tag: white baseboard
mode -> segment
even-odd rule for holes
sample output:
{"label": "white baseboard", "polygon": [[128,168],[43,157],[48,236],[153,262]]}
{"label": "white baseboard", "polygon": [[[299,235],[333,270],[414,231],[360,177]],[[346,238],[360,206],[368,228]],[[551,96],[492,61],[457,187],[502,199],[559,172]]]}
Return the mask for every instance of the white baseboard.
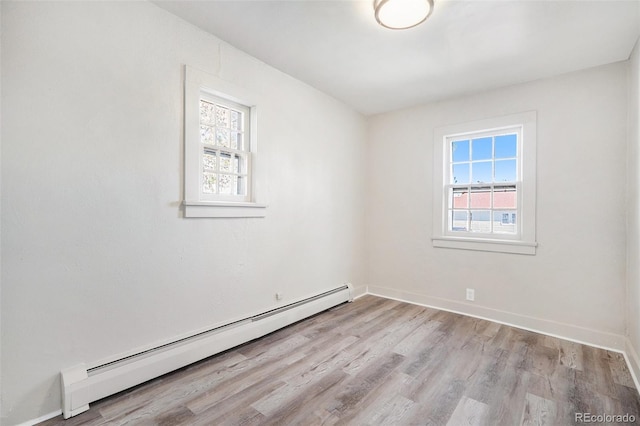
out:
{"label": "white baseboard", "polygon": [[57,411],[44,415],[35,419],[30,420],[19,424],[16,426],[33,426],[45,421],[61,415],[62,415],[62,410],[57,410]]}
{"label": "white baseboard", "polygon": [[618,352],[624,352],[626,348],[626,336],[605,332],[568,324],[532,317],[461,302],[376,286],[368,286],[368,293],[374,295],[406,302],[487,320],[575,342]]}

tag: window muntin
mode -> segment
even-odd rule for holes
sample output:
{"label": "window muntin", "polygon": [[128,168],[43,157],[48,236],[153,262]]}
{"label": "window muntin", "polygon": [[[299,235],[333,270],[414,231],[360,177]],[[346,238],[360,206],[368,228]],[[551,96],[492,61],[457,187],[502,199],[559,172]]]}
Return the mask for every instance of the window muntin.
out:
{"label": "window muntin", "polygon": [[492,237],[499,234],[501,238],[514,238],[520,234],[517,219],[519,215],[520,162],[521,126],[493,131],[485,131],[445,137],[447,162],[444,191],[447,195],[446,234],[454,236],[467,235]]}
{"label": "window muntin", "polygon": [[204,201],[250,201],[250,163],[249,134],[250,108],[228,100],[205,93],[201,93],[199,104],[199,124],[201,148],[200,153],[200,199]]}

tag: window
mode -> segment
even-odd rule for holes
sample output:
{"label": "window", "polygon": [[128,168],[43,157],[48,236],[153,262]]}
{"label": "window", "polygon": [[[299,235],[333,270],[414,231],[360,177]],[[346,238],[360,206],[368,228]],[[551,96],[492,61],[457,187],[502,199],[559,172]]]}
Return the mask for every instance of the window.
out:
{"label": "window", "polygon": [[433,243],[434,247],[456,248],[526,254],[535,254],[535,112],[530,112],[470,123],[439,128],[435,131],[434,165],[434,230]]}
{"label": "window", "polygon": [[186,66],[185,72],[185,217],[264,217],[266,206],[258,201],[256,186],[257,177],[255,169],[257,109],[249,94],[237,87],[216,77]]}
{"label": "window", "polygon": [[517,217],[518,173],[518,142],[521,138],[519,127],[497,131],[447,137],[448,165],[447,175],[445,179],[446,192],[449,194],[447,218],[447,234],[454,235],[458,233],[491,234],[501,234],[512,235],[517,233],[517,226],[509,220],[511,214]]}
{"label": "window", "polygon": [[249,184],[250,154],[245,143],[250,138],[245,123],[250,116],[250,111],[248,107],[215,97],[203,92],[199,101],[201,156],[202,171],[200,175],[201,183],[201,199],[209,200],[249,201],[250,188]]}

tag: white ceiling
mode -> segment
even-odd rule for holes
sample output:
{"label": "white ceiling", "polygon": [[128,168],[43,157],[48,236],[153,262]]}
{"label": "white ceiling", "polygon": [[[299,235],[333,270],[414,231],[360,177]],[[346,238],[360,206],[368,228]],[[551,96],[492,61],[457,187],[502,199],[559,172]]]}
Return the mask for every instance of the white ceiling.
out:
{"label": "white ceiling", "polygon": [[559,0],[526,1],[436,0],[433,15],[420,26],[406,30],[388,30],[375,23],[372,0],[343,0],[227,1],[155,0],[155,4],[207,31],[268,64],[331,95],[367,115],[388,111],[427,102],[532,80],[627,59],[640,33],[640,0],[613,1]]}

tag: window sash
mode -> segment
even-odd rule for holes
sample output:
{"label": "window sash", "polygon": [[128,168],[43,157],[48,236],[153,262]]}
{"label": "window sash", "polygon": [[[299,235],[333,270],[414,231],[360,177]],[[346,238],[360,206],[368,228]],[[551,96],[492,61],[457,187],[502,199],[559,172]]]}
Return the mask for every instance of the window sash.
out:
{"label": "window sash", "polygon": [[[250,153],[240,153],[237,155],[242,156],[246,165],[246,172],[222,171],[220,169],[219,155],[217,158],[216,167],[213,169],[205,168],[202,159],[200,163],[201,165],[199,176],[200,197],[202,201],[250,201],[250,183],[251,158]],[[223,175],[234,176],[243,179],[245,187],[245,190],[243,194],[220,194],[218,189],[215,193],[209,193],[204,191],[204,185],[205,173],[210,173],[218,176]],[[202,151],[202,157],[204,156],[204,152],[210,148],[204,148]]]}
{"label": "window sash", "polygon": [[[509,126],[502,128],[467,132],[448,135],[444,138],[444,154],[443,159],[445,166],[443,180],[443,235],[451,237],[461,237],[495,239],[521,240],[522,234],[522,126]],[[496,157],[496,137],[504,136],[516,134],[516,156]],[[516,181],[493,181],[496,177],[496,161],[515,161],[516,169]],[[515,188],[515,208],[495,207],[495,198],[496,188]],[[474,159],[472,140],[492,137],[491,158]],[[500,232],[495,225],[495,214],[504,212],[517,215],[513,232]],[[491,182],[473,182],[473,166],[484,163],[491,163]],[[481,230],[473,230],[472,216],[473,212],[488,212],[488,233]],[[453,150],[453,142],[469,141],[469,157],[460,161],[454,161]],[[454,165],[465,165],[469,164],[469,183],[453,183]],[[489,206],[472,206],[472,193],[481,189],[489,192]],[[453,197],[455,191],[467,191],[467,202],[465,207],[455,207]],[[459,222],[455,220],[455,212],[466,212],[466,230],[460,229]]]}
{"label": "window sash", "polygon": [[[198,185],[199,197],[200,201],[223,201],[246,202],[251,200],[252,180],[252,165],[250,125],[251,119],[251,108],[246,106],[201,90],[198,107],[199,125],[210,127],[214,133],[221,129],[236,133],[241,136],[240,145],[236,148],[232,148],[230,142],[228,147],[215,143],[217,139],[214,135],[213,143],[208,143],[200,137],[199,168],[199,180]],[[213,104],[215,108],[222,107],[230,111],[236,111],[241,114],[238,129],[232,128],[231,123],[224,127],[218,126],[215,114],[211,121],[202,121],[200,113],[201,101]],[[221,176],[237,177],[230,183],[233,194],[220,194],[220,186]],[[231,158],[231,171],[221,171],[221,159],[226,156]],[[206,176],[212,176],[215,180],[215,186],[213,192],[205,191]],[[213,169],[207,167],[204,160],[206,154],[215,154],[215,165]],[[244,164],[244,170],[234,171],[234,161],[236,157],[240,159],[239,163]],[[239,190],[241,185],[244,190]]]}
{"label": "window sash", "polygon": [[[444,206],[445,211],[444,220],[444,234],[448,236],[457,237],[466,236],[480,238],[520,239],[522,234],[521,220],[522,212],[521,188],[522,186],[520,182],[501,182],[497,184],[481,184],[465,185],[453,184],[445,185],[444,192],[445,201]],[[471,218],[468,214],[478,211],[484,211],[489,212],[489,232],[473,231],[471,227]],[[495,231],[496,213],[508,213],[511,221],[511,214],[516,214],[516,219],[513,232],[499,231]],[[494,194],[504,192],[499,189],[504,189],[513,190],[514,194],[514,202],[515,206],[496,206]],[[482,192],[489,192],[488,205],[473,205],[472,200],[473,189],[482,189]],[[459,229],[453,217],[453,212],[467,212],[467,222],[466,231]],[[463,205],[455,203],[455,193],[466,194],[466,201]]]}

